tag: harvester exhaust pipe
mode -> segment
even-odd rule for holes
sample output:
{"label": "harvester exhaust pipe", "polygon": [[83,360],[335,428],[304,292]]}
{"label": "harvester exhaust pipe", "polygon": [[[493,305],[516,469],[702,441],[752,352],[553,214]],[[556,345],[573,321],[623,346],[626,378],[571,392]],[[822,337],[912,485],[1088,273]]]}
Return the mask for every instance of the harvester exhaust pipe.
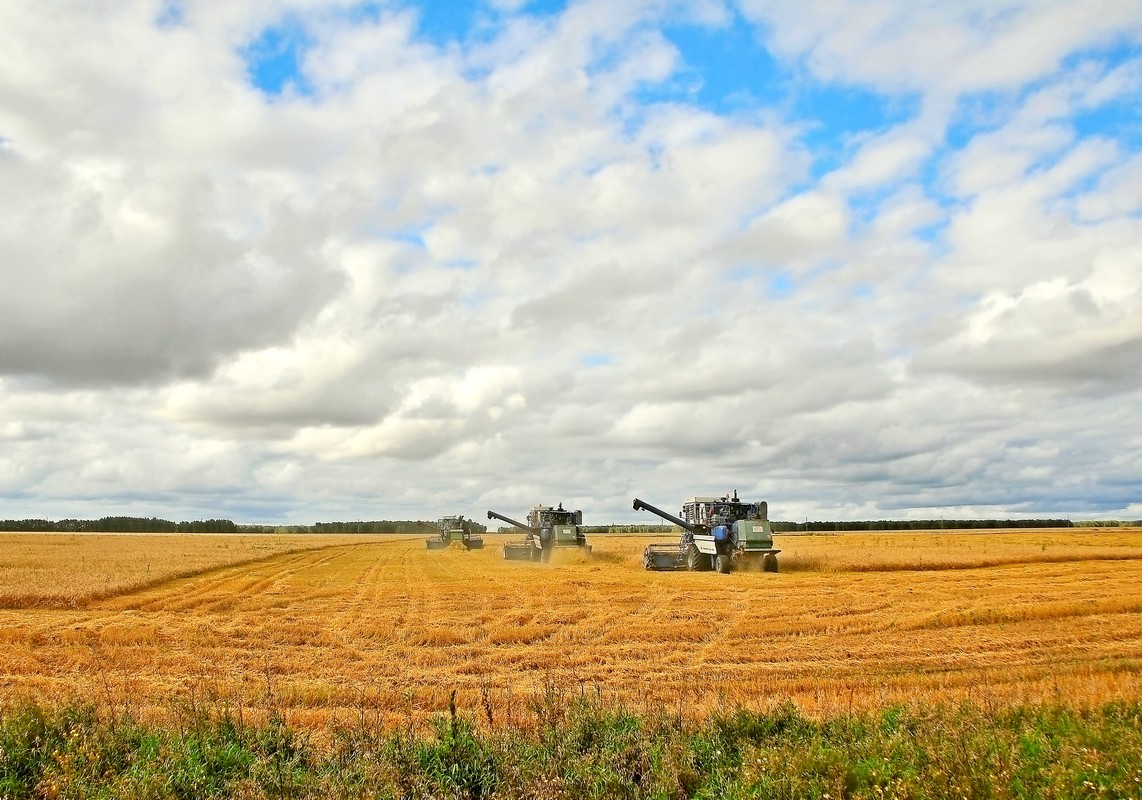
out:
{"label": "harvester exhaust pipe", "polygon": [[635,497],[632,508],[636,511],[647,510],[676,525],[692,533],[696,531],[697,527],[682,519],[666,512]]}

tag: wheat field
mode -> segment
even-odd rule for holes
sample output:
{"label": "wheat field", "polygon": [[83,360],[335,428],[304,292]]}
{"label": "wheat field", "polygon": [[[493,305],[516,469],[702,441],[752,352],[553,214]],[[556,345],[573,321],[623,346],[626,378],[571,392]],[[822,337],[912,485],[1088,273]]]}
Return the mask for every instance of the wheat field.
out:
{"label": "wheat field", "polygon": [[[648,537],[593,536],[593,555],[559,554],[552,564],[503,561],[495,535],[482,551],[426,551],[422,538],[366,537],[249,537],[255,544],[225,549],[212,536],[204,543],[166,542],[180,557],[164,559],[162,537],[101,537],[17,536],[18,548],[6,536],[0,571],[0,683],[9,702],[82,700],[159,716],[178,703],[214,702],[254,715],[278,712],[294,725],[316,728],[366,715],[388,725],[411,723],[446,708],[454,690],[457,704],[491,723],[508,722],[550,692],[595,694],[636,709],[660,708],[698,715],[720,707],[764,708],[790,698],[807,713],[824,715],[899,704],[973,702],[1004,705],[1049,701],[1083,706],[1142,695],[1142,530],[977,532],[931,532],[779,536],[781,573],[649,573],[639,559]],[[186,548],[201,547],[202,568],[185,575]],[[144,551],[167,577],[138,573]]]}
{"label": "wheat field", "polygon": [[387,539],[391,537],[325,535],[155,534],[34,534],[0,533],[0,608],[44,608],[77,607],[93,600],[160,584],[216,568],[238,565],[275,555],[342,544]]}

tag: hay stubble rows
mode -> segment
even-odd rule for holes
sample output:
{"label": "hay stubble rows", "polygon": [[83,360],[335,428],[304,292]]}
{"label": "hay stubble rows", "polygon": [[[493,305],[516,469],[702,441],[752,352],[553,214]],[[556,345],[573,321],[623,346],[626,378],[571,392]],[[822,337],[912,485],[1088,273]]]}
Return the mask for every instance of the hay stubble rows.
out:
{"label": "hay stubble rows", "polygon": [[638,564],[644,537],[593,537],[596,558],[572,556],[551,565],[503,562],[494,535],[485,551],[425,551],[422,540],[369,539],[276,553],[257,560],[76,601],[47,608],[0,608],[0,675],[11,696],[51,701],[77,697],[158,710],[173,697],[207,697],[257,712],[274,708],[296,724],[316,726],[366,712],[393,722],[441,710],[454,689],[460,704],[500,720],[547,688],[604,693],[634,707],[659,706],[700,714],[722,704],[762,707],[788,697],[813,714],[901,702],[1023,702],[1055,699],[1078,705],[1141,695],[1142,667],[1142,533],[1036,532],[984,534],[899,534],[783,537],[782,573],[647,573]]}

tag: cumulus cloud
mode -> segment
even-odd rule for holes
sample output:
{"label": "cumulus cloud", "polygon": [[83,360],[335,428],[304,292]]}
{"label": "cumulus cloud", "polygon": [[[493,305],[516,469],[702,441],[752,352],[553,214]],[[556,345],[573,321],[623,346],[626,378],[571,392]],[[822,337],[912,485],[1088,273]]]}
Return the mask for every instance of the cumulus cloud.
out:
{"label": "cumulus cloud", "polygon": [[[276,521],[478,514],[487,504],[514,515],[536,502],[567,502],[596,523],[629,516],[632,493],[669,505],[686,495],[732,489],[770,501],[775,518],[1114,512],[1137,507],[1137,449],[1111,431],[1133,429],[1142,385],[1142,230],[1139,226],[1137,107],[1142,62],[1120,45],[1139,40],[1142,17],[1132,3],[872,4],[725,2],[572,2],[556,13],[509,0],[474,5],[469,30],[433,37],[429,9],[320,0],[277,0],[255,6],[137,1],[70,8],[19,2],[0,9],[0,516],[133,514]],[[667,91],[679,75],[718,77],[680,29],[716,40],[740,27],[776,67],[730,106]],[[798,97],[852,86],[908,113],[859,125],[799,104]],[[258,76],[271,54],[284,72],[266,84]],[[829,160],[816,150],[820,135],[833,137]]]}
{"label": "cumulus cloud", "polygon": [[1142,251],[1136,251],[1117,262],[1108,262],[1082,283],[1070,284],[1059,278],[1030,285],[1016,294],[991,293],[970,313],[955,332],[916,361],[918,367],[944,369],[987,381],[1023,382],[1030,379],[1070,387],[1088,382],[1100,390],[1129,391],[1142,386],[1142,323],[1136,311],[1142,306],[1142,284],[1139,280]]}
{"label": "cumulus cloud", "polygon": [[802,60],[812,72],[829,81],[869,83],[887,88],[944,94],[996,89],[1017,89],[1055,71],[1066,57],[1085,48],[1136,37],[1142,29],[1142,16],[1131,0],[1100,0],[1078,3],[1067,0],[978,0],[949,4],[935,2],[901,3],[888,0],[857,4],[814,0],[794,6],[777,0],[737,0],[745,15],[770,29],[772,46],[781,54]]}

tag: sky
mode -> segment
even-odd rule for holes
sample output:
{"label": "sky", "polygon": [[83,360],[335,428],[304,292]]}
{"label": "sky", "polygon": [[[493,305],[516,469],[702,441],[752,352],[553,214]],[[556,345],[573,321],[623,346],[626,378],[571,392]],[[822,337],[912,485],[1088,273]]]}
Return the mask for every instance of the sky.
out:
{"label": "sky", "polygon": [[207,2],[203,0],[8,0],[0,5],[0,518],[95,518],[112,514],[277,523],[523,513],[538,502],[582,509],[585,524],[657,520],[630,509],[634,496],[673,511],[685,497],[737,491],[744,500],[768,500],[771,519],[1142,518],[1142,3],[1137,0],[688,0],[440,0]]}

